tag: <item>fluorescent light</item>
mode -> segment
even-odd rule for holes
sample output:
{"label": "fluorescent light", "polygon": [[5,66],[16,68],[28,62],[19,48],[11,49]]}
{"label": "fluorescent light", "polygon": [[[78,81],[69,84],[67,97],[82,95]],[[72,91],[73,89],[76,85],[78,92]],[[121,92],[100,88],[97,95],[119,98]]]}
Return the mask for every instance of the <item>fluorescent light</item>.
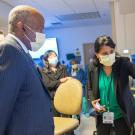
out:
{"label": "fluorescent light", "polygon": [[124,49],[123,52],[125,54],[129,54],[129,49]]}

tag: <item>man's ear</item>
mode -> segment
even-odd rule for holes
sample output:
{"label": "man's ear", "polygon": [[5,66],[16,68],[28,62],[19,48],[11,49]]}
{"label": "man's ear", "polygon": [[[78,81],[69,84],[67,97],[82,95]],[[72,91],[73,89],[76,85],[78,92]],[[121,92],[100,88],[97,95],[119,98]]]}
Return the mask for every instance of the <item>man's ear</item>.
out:
{"label": "man's ear", "polygon": [[17,23],[17,28],[22,31],[22,30],[25,31],[24,26],[24,24],[20,21],[18,22]]}

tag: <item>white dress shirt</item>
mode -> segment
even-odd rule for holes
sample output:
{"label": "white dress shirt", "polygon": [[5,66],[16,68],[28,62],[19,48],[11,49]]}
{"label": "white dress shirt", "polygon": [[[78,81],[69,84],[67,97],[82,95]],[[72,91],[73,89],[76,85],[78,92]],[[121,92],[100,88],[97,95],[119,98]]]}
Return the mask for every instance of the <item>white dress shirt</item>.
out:
{"label": "white dress shirt", "polygon": [[10,33],[8,35],[14,38],[21,46],[26,53],[30,53],[29,52],[25,45],[19,38],[14,35]]}

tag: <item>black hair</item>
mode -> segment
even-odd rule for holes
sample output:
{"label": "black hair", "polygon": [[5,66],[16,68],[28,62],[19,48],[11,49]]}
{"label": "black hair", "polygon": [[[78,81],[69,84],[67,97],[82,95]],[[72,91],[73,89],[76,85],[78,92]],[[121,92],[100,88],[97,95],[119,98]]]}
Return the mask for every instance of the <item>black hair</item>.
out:
{"label": "black hair", "polygon": [[[47,50],[49,51],[46,51],[43,57],[43,58],[45,62],[45,68],[49,70],[49,69],[50,65],[49,67],[48,57],[49,57],[51,53],[55,53],[56,57],[57,56],[56,52],[52,50]],[[60,63],[58,61],[57,67]]]}
{"label": "black hair", "polygon": [[[111,37],[104,35],[102,36],[97,37],[96,41],[95,39],[94,47],[95,53],[99,53],[100,49],[105,45],[110,47],[114,49],[116,46],[116,45],[111,38]],[[101,65],[96,55],[94,55],[93,60],[94,65]]]}
{"label": "black hair", "polygon": [[45,52],[44,56],[44,60],[48,62],[48,57],[49,57],[51,53],[55,53],[56,57],[57,56],[56,52],[52,50],[49,50]]}
{"label": "black hair", "polygon": [[71,66],[73,64],[78,64],[77,60],[76,59],[72,59],[70,62]]}
{"label": "black hair", "polygon": [[111,37],[104,35],[103,36],[99,36],[96,40],[94,46],[95,51],[97,54],[104,45],[111,47],[111,48],[115,48],[116,45],[111,38]]}
{"label": "black hair", "polygon": [[40,58],[42,61],[44,59],[44,55],[41,55]]}

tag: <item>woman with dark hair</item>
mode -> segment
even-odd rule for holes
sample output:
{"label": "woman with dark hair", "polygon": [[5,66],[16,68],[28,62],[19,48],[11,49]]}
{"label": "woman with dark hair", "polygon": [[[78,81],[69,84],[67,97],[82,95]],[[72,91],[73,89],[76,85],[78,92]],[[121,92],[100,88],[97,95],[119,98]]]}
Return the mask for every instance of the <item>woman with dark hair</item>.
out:
{"label": "woman with dark hair", "polygon": [[115,51],[116,46],[112,39],[108,36],[101,36],[96,39],[94,47],[95,49],[95,56],[92,63],[91,63],[89,71],[89,79],[93,95],[92,105],[96,111],[97,112],[96,119],[97,134],[100,135],[110,135],[110,134],[112,127],[117,135],[130,135],[130,130],[131,124],[132,126],[135,121],[135,100],[130,90],[129,85],[129,76],[131,76],[135,79],[135,66],[131,62],[130,64],[129,58],[123,57],[118,56]]}
{"label": "woman with dark hair", "polygon": [[[42,75],[42,79],[45,86],[48,90],[51,96],[52,100],[52,102],[56,91],[56,90],[60,84],[65,82],[71,77],[66,77],[68,76],[67,73],[66,67],[63,65],[61,65],[58,59],[56,52],[52,50],[48,50],[47,53],[46,51],[43,57],[45,65],[46,66],[42,69],[41,73]],[[54,114],[55,116],[60,114],[54,109]]]}
{"label": "woman with dark hair", "polygon": [[45,66],[42,71],[42,75],[43,81],[45,85],[48,89],[51,95],[51,96],[53,100],[54,95],[56,90],[60,84],[61,83],[62,83],[68,80],[69,79],[66,68],[64,65],[61,65],[58,59],[56,52],[55,52],[52,50],[48,50],[44,55],[43,60],[44,58],[45,64]]}

